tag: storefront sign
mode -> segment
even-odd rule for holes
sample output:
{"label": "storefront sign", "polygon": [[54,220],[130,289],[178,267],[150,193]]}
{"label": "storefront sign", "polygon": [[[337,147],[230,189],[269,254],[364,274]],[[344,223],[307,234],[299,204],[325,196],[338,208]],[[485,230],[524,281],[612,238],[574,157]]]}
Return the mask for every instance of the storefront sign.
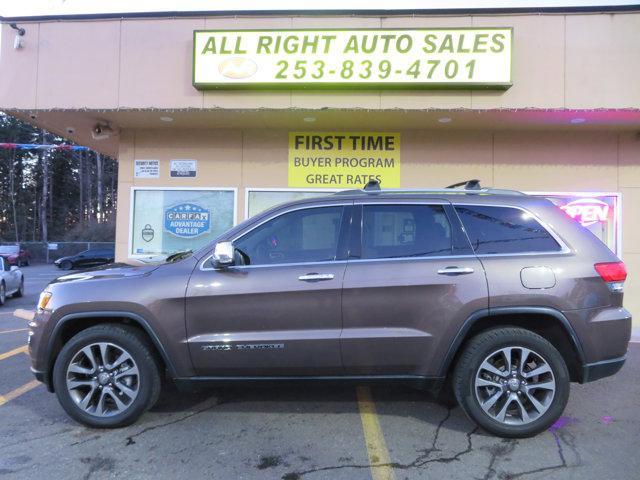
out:
{"label": "storefront sign", "polygon": [[195,237],[209,231],[210,227],[210,211],[198,205],[191,203],[184,203],[172,207],[165,210],[164,227],[166,231],[178,237],[187,238]]}
{"label": "storefront sign", "polygon": [[159,160],[140,160],[136,159],[134,163],[134,178],[159,178]]}
{"label": "storefront sign", "polygon": [[194,46],[193,83],[196,88],[315,88],[323,86],[369,88],[508,88],[511,84],[511,67],[513,30],[509,28],[451,28],[447,29],[394,29],[310,30],[194,31]]}
{"label": "storefront sign", "polygon": [[197,173],[197,160],[184,160],[170,160],[170,177],[196,177]]}
{"label": "storefront sign", "polygon": [[621,198],[619,194],[614,192],[524,192],[532,195],[547,198],[565,213],[590,231],[615,253],[620,256],[622,235],[620,218],[621,212]]}
{"label": "storefront sign", "polygon": [[609,210],[609,205],[603,201],[593,198],[583,198],[569,202],[565,205],[559,206],[563,211],[586,227],[607,221]]}
{"label": "storefront sign", "polygon": [[289,187],[348,188],[361,188],[372,179],[378,180],[384,188],[400,187],[400,133],[324,132],[290,132],[289,137],[289,154],[288,181]]}

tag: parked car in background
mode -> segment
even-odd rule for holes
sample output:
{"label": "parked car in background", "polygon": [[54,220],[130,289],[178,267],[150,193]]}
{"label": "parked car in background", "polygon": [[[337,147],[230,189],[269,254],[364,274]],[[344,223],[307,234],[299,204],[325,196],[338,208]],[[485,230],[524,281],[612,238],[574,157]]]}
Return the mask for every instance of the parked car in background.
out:
{"label": "parked car in background", "polygon": [[0,306],[3,306],[8,296],[18,297],[22,297],[24,293],[24,276],[18,267],[14,265],[10,265],[5,257],[0,256]]}
{"label": "parked car in background", "polygon": [[157,401],[165,371],[181,386],[263,380],[401,381],[436,389],[449,385],[465,413],[487,431],[506,437],[525,437],[544,431],[558,419],[567,404],[571,382],[587,383],[616,373],[624,364],[631,332],[631,315],[622,305],[626,271],[623,263],[606,245],[550,201],[513,191],[481,189],[477,181],[464,183],[465,188],[428,191],[381,191],[377,186],[279,205],[241,223],[201,249],[172,254],[163,265],[118,266],[57,278],[41,294],[28,337],[33,373],[55,393],[66,412],[78,421],[97,428],[129,425]]}
{"label": "parked car in background", "polygon": [[55,261],[54,264],[63,270],[80,269],[89,268],[115,262],[114,261],[115,253],[113,248],[97,248],[83,251],[75,255],[60,258]]}
{"label": "parked car in background", "polygon": [[14,265],[20,267],[24,266],[28,266],[30,262],[30,257],[29,252],[23,249],[18,245],[0,245],[0,256],[4,257],[8,261],[10,265]]}

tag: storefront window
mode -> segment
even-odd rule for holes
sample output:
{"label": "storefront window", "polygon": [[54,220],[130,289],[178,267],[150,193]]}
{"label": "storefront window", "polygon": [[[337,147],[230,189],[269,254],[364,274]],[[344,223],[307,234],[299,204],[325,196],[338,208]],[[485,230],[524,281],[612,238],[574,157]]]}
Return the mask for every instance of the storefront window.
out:
{"label": "storefront window", "polygon": [[339,190],[330,190],[320,189],[310,190],[288,189],[279,190],[277,189],[270,190],[266,189],[250,189],[247,193],[247,198],[246,217],[248,218],[279,204],[300,199],[316,197],[329,195]]}
{"label": "storefront window", "polygon": [[562,209],[567,214],[593,233],[615,253],[620,256],[620,237],[619,226],[620,196],[615,193],[573,193],[533,192],[529,194],[547,198]]}
{"label": "storefront window", "polygon": [[187,249],[196,250],[233,226],[235,217],[235,191],[231,189],[134,189],[133,194],[133,210],[131,252],[133,256],[157,256],[166,255]]}

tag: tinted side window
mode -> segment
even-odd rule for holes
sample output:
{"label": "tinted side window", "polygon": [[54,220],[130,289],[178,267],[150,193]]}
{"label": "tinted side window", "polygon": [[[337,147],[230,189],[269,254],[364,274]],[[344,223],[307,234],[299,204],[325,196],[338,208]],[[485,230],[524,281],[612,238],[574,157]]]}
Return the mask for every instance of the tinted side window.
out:
{"label": "tinted side window", "polygon": [[529,214],[519,209],[508,207],[478,206],[455,206],[457,211],[470,239],[472,246],[477,254],[493,254],[560,251],[561,247],[545,228],[541,226],[537,220]]}
{"label": "tinted side window", "polygon": [[242,253],[246,264],[253,265],[331,261],[336,259],[341,220],[343,213],[343,206],[302,209],[290,212],[277,217],[261,225],[234,242],[234,247]]}
{"label": "tinted side window", "polygon": [[446,215],[442,206],[436,205],[399,205],[369,205],[363,207],[362,238],[362,258],[367,259],[452,255],[451,228]]}

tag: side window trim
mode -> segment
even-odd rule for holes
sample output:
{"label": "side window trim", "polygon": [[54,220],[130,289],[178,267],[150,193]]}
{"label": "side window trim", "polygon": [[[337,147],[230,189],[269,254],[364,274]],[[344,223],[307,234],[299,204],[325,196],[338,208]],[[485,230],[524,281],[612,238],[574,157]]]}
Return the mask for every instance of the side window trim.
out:
{"label": "side window trim", "polygon": [[[343,230],[345,226],[345,217],[349,217],[349,221],[346,225],[351,223],[351,217],[353,210],[353,201],[348,202],[315,204],[313,205],[305,205],[291,209],[285,209],[263,219],[254,225],[252,225],[246,230],[240,232],[232,238],[227,240],[233,243],[262,225],[270,221],[292,212],[302,210],[321,208],[342,207],[343,211],[341,221],[340,231],[338,237],[337,253],[335,259],[316,262],[298,262],[255,265],[237,265],[228,268],[233,269],[244,269],[291,266],[306,265],[312,265],[335,264],[346,263],[346,258],[339,258],[345,249],[342,242],[347,242],[349,237]],[[206,267],[207,263],[211,260],[213,253],[211,252],[203,257],[198,268],[202,271],[216,270],[212,267]]]}
{"label": "side window trim", "polygon": [[[566,255],[572,253],[571,249],[568,245],[557,233],[554,229],[533,212],[521,206],[510,204],[495,204],[473,203],[456,203],[452,204],[455,214],[459,221],[465,235],[470,244],[475,256],[480,257],[503,257],[537,255]],[[529,215],[538,222],[541,227],[559,244],[561,250],[553,251],[531,251],[515,253],[475,253],[470,239],[462,221],[456,208],[457,206],[464,207],[486,207],[509,208],[519,210]]]}

